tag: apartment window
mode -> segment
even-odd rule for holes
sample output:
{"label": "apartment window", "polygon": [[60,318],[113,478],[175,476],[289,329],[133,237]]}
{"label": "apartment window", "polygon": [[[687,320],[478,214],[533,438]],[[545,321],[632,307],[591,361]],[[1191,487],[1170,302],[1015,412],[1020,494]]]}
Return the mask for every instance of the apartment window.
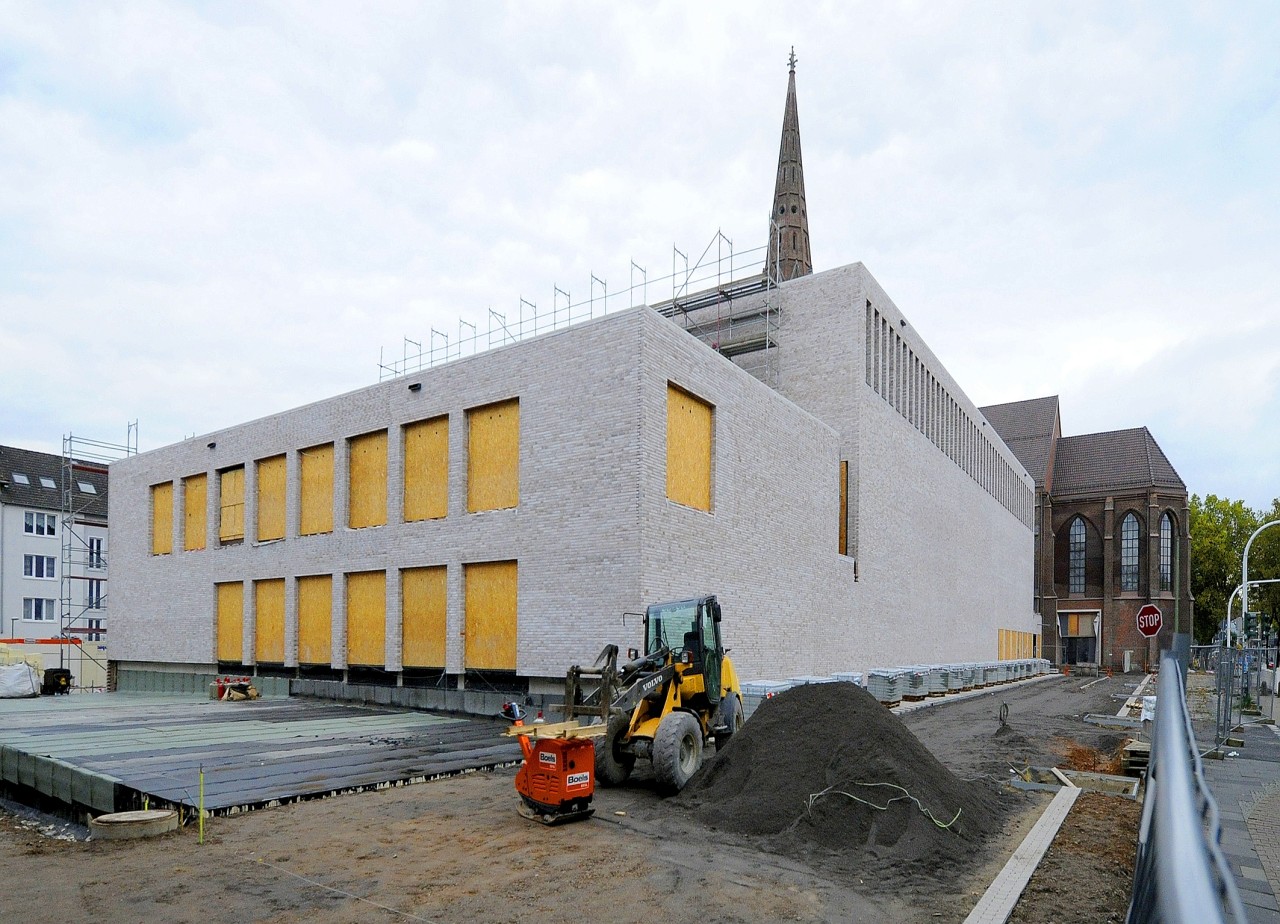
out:
{"label": "apartment window", "polygon": [[103,589],[104,581],[100,579],[89,579],[87,582],[87,600],[86,605],[88,609],[98,610],[103,608]]}
{"label": "apartment window", "polygon": [[1159,549],[1160,587],[1161,591],[1168,591],[1172,589],[1172,564],[1173,532],[1172,517],[1167,513],[1160,518],[1160,545]]}
{"label": "apartment window", "polygon": [[81,481],[77,482],[79,488],[83,493],[90,494],[97,494],[97,489],[92,483]]}
{"label": "apartment window", "polygon": [[1083,594],[1085,590],[1086,532],[1083,520],[1078,517],[1072,521],[1069,531],[1069,539],[1068,548],[1069,556],[1068,573],[1069,593],[1076,594]]}
{"label": "apartment window", "polygon": [[106,567],[102,538],[90,538],[88,541],[88,556],[87,565],[89,569],[101,570]]}
{"label": "apartment window", "polygon": [[24,533],[41,536],[56,536],[56,522],[57,518],[55,514],[40,513],[27,511],[24,516]]}
{"label": "apartment window", "polygon": [[57,484],[50,478],[42,476],[39,479],[42,487],[49,489],[55,489]]}
{"label": "apartment window", "polygon": [[1137,591],[1139,587],[1139,527],[1138,518],[1132,513],[1128,513],[1123,520],[1121,528],[1120,563],[1121,591]]}
{"label": "apartment window", "polygon": [[102,624],[103,620],[100,618],[92,618],[87,620],[89,630],[91,630],[86,637],[88,641],[101,641],[102,637],[101,631],[103,628]]}
{"label": "apartment window", "polygon": [[52,579],[56,577],[55,564],[56,560],[53,556],[24,555],[24,576],[29,577],[47,579]]}
{"label": "apartment window", "polygon": [[14,483],[21,485],[30,485],[30,480],[26,474],[14,472],[12,476]]}
{"label": "apartment window", "polygon": [[51,622],[56,619],[55,600],[46,598],[23,598],[23,617],[24,621]]}

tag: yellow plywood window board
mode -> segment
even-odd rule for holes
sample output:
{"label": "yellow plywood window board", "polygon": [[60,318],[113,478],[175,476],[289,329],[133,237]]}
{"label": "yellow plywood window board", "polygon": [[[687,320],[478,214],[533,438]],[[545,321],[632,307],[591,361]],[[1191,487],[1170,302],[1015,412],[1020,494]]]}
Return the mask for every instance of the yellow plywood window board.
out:
{"label": "yellow plywood window board", "polygon": [[243,465],[220,472],[220,504],[219,537],[220,542],[225,543],[242,541],[244,537],[244,470]]}
{"label": "yellow plywood window board", "polygon": [[285,583],[283,579],[254,581],[256,634],[255,639],[255,658],[257,662],[282,664],[284,660],[284,635]]}
{"label": "yellow plywood window board", "polygon": [[443,518],[447,515],[448,489],[448,416],[407,424],[404,429],[404,520],[409,522]]}
{"label": "yellow plywood window board", "polygon": [[387,518],[387,430],[382,430],[352,438],[349,442],[349,500],[348,523],[351,528],[361,528],[385,525]]}
{"label": "yellow plywood window board", "polygon": [[184,547],[186,551],[202,550],[206,548],[207,540],[207,474],[201,473],[183,479],[184,501]]}
{"label": "yellow plywood window board", "polygon": [[384,571],[351,573],[347,575],[347,656],[349,664],[364,666],[385,664],[386,576]]}
{"label": "yellow plywood window board", "polygon": [[405,569],[401,572],[402,590],[403,663],[405,667],[443,668],[445,664],[447,600],[446,566]]}
{"label": "yellow plywood window board", "polygon": [[152,520],[152,555],[170,554],[173,549],[173,482],[166,482],[151,486]]}
{"label": "yellow plywood window board", "polygon": [[465,666],[469,669],[483,669],[513,671],[516,667],[517,639],[517,594],[518,574],[516,561],[464,564]]}
{"label": "yellow plywood window board", "polygon": [[285,531],[286,459],[283,454],[257,461],[257,537],[259,542],[284,539]]}
{"label": "yellow plywood window board", "polygon": [[300,452],[300,478],[301,482],[299,528],[299,535],[311,535],[333,532],[333,501],[334,445],[330,443],[305,449]]}
{"label": "yellow plywood window board", "polygon": [[839,554],[848,555],[848,461],[842,460],[839,465]]}
{"label": "yellow plywood window board", "polygon": [[332,660],[332,600],[333,588],[331,575],[316,575],[297,578],[298,636],[298,661],[302,664],[330,664]]}
{"label": "yellow plywood window board", "polygon": [[518,398],[467,410],[468,442],[467,490],[469,512],[514,508],[519,503],[520,406]]}
{"label": "yellow plywood window board", "polygon": [[712,432],[712,405],[669,383],[667,394],[667,497],[674,502],[704,511],[711,510]]}
{"label": "yellow plywood window board", "polygon": [[242,582],[216,583],[216,598],[217,660],[221,662],[241,662],[243,657],[243,604],[244,590]]}

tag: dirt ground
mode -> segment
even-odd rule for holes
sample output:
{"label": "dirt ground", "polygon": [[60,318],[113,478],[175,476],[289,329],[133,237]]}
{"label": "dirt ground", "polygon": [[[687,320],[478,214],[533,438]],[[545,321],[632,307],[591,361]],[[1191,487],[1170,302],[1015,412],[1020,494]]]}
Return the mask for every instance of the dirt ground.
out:
{"label": "dirt ground", "polygon": [[[769,841],[709,828],[676,801],[659,799],[642,772],[621,789],[597,790],[594,819],[550,829],[518,817],[512,771],[470,774],[418,785],[283,806],[209,821],[203,846],[193,826],[154,840],[126,842],[68,840],[84,833],[43,816],[0,809],[0,867],[8,873],[0,898],[0,920],[85,919],[107,922],[228,920],[328,924],[401,920],[490,922],[635,921],[764,922],[768,921],[957,922],[962,920],[1047,804],[1047,795],[1001,791],[999,833],[946,869],[888,868],[844,851],[792,850]],[[1086,712],[1116,713],[1119,695],[1132,690],[1119,678],[1094,683],[1075,677],[1051,679],[909,714],[903,722],[949,769],[965,779],[1003,780],[1026,765],[1065,765],[1072,744],[1110,754],[1122,739],[1081,720]],[[1046,860],[1046,875],[1026,895],[1036,908],[1085,908],[1084,920],[1107,921],[1123,881],[1118,864],[1132,855],[1137,818],[1081,798]],[[1050,918],[1023,915],[1020,921],[1069,920],[1060,915]],[[1005,725],[997,718],[1002,704],[1009,708]]]}

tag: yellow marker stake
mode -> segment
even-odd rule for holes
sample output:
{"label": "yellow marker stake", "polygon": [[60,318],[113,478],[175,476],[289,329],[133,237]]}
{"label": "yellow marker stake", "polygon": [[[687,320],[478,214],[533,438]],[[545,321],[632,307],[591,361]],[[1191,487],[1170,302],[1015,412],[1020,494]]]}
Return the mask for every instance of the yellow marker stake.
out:
{"label": "yellow marker stake", "polygon": [[199,811],[198,834],[198,844],[203,844],[204,826],[205,811],[204,810],[204,775],[202,764],[199,769]]}

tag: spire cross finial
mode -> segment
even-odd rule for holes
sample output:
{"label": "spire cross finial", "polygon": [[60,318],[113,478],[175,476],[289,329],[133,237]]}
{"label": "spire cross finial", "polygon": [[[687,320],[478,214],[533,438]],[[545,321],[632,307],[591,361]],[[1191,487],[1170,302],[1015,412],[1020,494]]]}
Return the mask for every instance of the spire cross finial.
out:
{"label": "spire cross finial", "polygon": [[794,50],[794,46],[792,46],[789,57],[789,72],[794,73],[797,60]]}

